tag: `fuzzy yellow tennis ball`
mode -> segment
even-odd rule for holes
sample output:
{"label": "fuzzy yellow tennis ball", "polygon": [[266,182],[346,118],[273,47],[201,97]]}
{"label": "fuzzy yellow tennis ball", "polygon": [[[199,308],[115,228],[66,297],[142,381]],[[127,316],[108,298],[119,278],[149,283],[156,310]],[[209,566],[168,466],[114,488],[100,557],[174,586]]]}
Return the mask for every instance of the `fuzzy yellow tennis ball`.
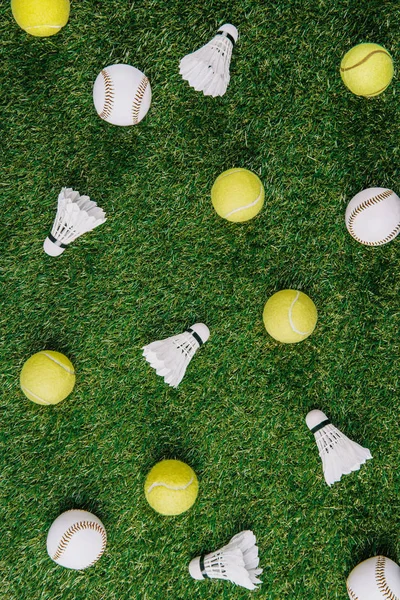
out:
{"label": "fuzzy yellow tennis ball", "polygon": [[220,174],[215,181],[211,191],[211,195],[212,203],[217,214],[223,218],[233,222],[244,222],[250,220],[258,214],[263,206],[265,193],[263,185],[258,176],[248,170],[241,168],[232,168]]}
{"label": "fuzzy yellow tennis ball", "polygon": [[69,0],[11,0],[11,6],[13,15],[18,25],[25,31],[33,36],[42,37],[46,37],[54,35],[59,32],[62,27],[65,26],[68,21],[70,9],[70,4]]}
{"label": "fuzzy yellow tennis ball", "polygon": [[75,374],[73,365],[67,357],[59,352],[46,350],[35,354],[28,359],[23,366],[20,376],[20,382],[21,388],[28,399],[38,404],[47,405],[53,405],[59,403],[71,393],[75,384]]}
{"label": "fuzzy yellow tennis ball", "polygon": [[340,72],[343,82],[350,91],[359,96],[370,97],[376,96],[383,92],[389,85],[393,76],[393,62],[389,53],[381,45],[370,43],[364,43],[355,46],[346,53],[341,62]]}
{"label": "fuzzy yellow tennis ball", "polygon": [[265,305],[263,315],[264,324],[268,333],[276,340],[285,343],[296,343],[301,341],[308,337],[314,330],[317,320],[317,310],[312,300],[305,293],[295,290],[282,290],[271,296]]}
{"label": "fuzzy yellow tennis ball", "polygon": [[163,460],[155,465],[150,471],[146,479],[144,488],[146,498],[151,507],[157,512],[163,515],[178,515],[188,510],[194,503],[198,494],[198,480],[194,471],[186,464],[178,460]]}

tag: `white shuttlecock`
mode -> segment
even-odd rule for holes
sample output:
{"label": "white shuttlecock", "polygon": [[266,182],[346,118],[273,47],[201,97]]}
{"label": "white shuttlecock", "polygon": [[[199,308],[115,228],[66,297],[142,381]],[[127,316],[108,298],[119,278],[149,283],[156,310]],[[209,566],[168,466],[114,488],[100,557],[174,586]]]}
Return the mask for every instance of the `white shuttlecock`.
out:
{"label": "white shuttlecock", "polygon": [[369,449],[363,447],[351,440],[332,425],[326,415],[321,410],[313,410],[306,415],[306,422],[309,429],[314,433],[319,452],[323,465],[324,476],[327,484],[330,486],[334,483],[340,480],[342,475],[350,473],[359,469],[368,459],[372,459]]}
{"label": "white shuttlecock", "polygon": [[104,211],[93,201],[87,196],[81,195],[76,191],[70,188],[62,188],[58,198],[58,203],[57,212],[51,232],[44,242],[43,249],[49,255],[55,257],[61,255],[70,243],[85,233],[104,223],[106,219]]}
{"label": "white shuttlecock", "polygon": [[192,577],[197,580],[208,579],[221,579],[226,580],[250,590],[256,589],[256,584],[263,583],[256,577],[262,573],[262,569],[258,567],[259,563],[258,550],[255,536],[251,530],[245,530],[235,535],[226,546],[212,553],[200,556],[193,559],[189,565],[189,572]]}
{"label": "white shuttlecock", "polygon": [[205,45],[196,51],[184,57],[180,62],[180,73],[184,80],[188,81],[189,85],[197,91],[202,91],[204,95],[216,97],[224,95],[227,89],[230,79],[229,67],[230,65],[233,47],[238,38],[238,31],[232,24],[224,24],[218,31],[214,38]]}
{"label": "white shuttlecock", "polygon": [[153,342],[143,348],[143,355],[149,363],[156,371],[157,374],[164,377],[164,381],[172,387],[176,388],[181,381],[185,373],[187,367],[199,347],[208,340],[210,332],[207,326],[201,323],[196,323],[184,332],[180,334],[158,341]]}

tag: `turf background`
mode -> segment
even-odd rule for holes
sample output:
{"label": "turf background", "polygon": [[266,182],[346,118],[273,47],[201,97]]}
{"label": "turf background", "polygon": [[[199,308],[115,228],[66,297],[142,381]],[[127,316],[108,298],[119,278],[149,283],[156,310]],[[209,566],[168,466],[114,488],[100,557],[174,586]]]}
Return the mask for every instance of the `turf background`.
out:
{"label": "turf background", "polygon": [[[337,70],[342,56],[354,43],[379,42],[393,54],[398,69],[400,15],[397,2],[281,0],[269,3],[248,0],[228,2],[73,1],[69,23],[60,34],[48,39],[31,38],[15,25],[7,1],[0,6],[1,309],[0,560],[2,596],[10,600],[245,599],[250,593],[223,582],[192,582],[186,568],[192,556],[221,547],[241,528],[253,528],[258,538],[264,583],[254,597],[276,600],[346,600],[345,576],[362,559],[380,553],[400,562],[399,529],[398,410],[399,300],[399,240],[373,250],[351,240],[344,225],[344,210],[351,197],[366,186],[399,188],[399,79],[381,96],[369,102],[346,91]],[[152,82],[153,102],[146,119],[135,128],[115,128],[96,117],[92,101],[92,83],[103,66],[125,61],[143,70]],[[45,545],[48,528],[61,511],[80,507],[95,512],[105,523],[109,540],[106,555],[89,571],[70,572],[50,562]],[[226,20],[237,25],[241,36],[233,54],[231,85],[223,99],[204,98],[181,80],[177,67],[180,57],[202,45]],[[324,483],[316,446],[303,418],[311,408],[322,408],[346,434],[370,448],[375,460],[330,489]],[[167,457],[186,460],[198,473],[201,489],[193,510],[177,518],[159,518],[146,503],[142,490],[145,475],[155,462]],[[58,260],[46,256],[40,248],[54,218],[57,195],[64,184],[88,194],[107,211],[108,222],[76,242]],[[48,409],[29,403],[19,390],[19,373],[25,358],[44,348],[65,352],[77,368],[77,386],[67,401]],[[191,365],[178,391],[168,389],[141,358],[142,345],[180,331],[197,320],[209,324],[212,336]],[[267,337],[260,315],[269,295],[286,287],[301,289],[312,297],[320,311],[316,333],[301,345],[283,346]],[[210,188],[218,173],[236,165],[255,171],[265,184],[266,204],[260,216],[245,225],[228,224],[216,216],[210,202]]]}

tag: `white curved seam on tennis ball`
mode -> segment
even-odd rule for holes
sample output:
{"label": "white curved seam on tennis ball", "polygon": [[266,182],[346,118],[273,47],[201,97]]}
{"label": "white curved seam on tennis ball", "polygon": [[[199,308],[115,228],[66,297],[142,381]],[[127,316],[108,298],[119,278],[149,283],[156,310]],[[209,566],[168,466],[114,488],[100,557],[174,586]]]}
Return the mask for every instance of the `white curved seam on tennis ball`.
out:
{"label": "white curved seam on tennis ball", "polygon": [[74,370],[72,370],[68,367],[64,365],[59,361],[50,355],[43,351],[44,352],[40,352],[40,354],[43,354],[48,358],[57,364],[65,370],[70,374],[74,375],[75,374]]}
{"label": "white curved seam on tennis ball", "polygon": [[256,200],[249,204],[244,206],[239,207],[231,211],[224,216],[224,218],[227,218],[233,214],[240,211],[245,210],[252,207],[257,204],[260,200],[262,196],[263,192],[262,185],[260,188],[260,192]]}
{"label": "white curved seam on tennis ball", "polygon": [[148,495],[155,487],[164,487],[167,489],[175,491],[179,491],[187,489],[193,482],[194,480],[193,475],[190,480],[186,485],[182,486],[170,486],[162,482],[154,482],[147,491]]}
{"label": "white curved seam on tennis ball", "polygon": [[292,317],[292,310],[300,295],[300,291],[297,291],[296,295],[291,305],[290,305],[288,314],[290,326],[294,332],[300,335],[309,335],[312,331],[312,330],[305,332],[303,332],[297,329],[294,324]]}
{"label": "white curved seam on tennis ball", "polygon": [[42,24],[44,25],[32,26],[27,27],[27,30],[38,29],[44,28],[44,27],[52,29],[58,29],[62,28],[62,25],[58,25]]}
{"label": "white curved seam on tennis ball", "polygon": [[46,405],[50,405],[50,402],[47,402],[42,398],[33,393],[32,391],[25,387],[26,386],[21,385],[21,387],[25,394],[26,393],[27,393],[36,398],[37,400]]}

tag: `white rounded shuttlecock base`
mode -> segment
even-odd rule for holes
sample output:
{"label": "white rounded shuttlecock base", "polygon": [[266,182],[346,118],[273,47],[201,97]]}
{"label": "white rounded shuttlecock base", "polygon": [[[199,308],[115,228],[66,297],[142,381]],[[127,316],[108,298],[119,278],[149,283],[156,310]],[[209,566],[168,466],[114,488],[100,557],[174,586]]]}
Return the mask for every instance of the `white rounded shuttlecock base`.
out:
{"label": "white rounded shuttlecock base", "polygon": [[205,324],[201,323],[196,323],[190,327],[200,338],[202,340],[203,344],[208,340],[210,335],[210,331],[208,327]]}
{"label": "white rounded shuttlecock base", "polygon": [[189,566],[189,572],[192,578],[198,580],[203,580],[204,578],[201,572],[200,565],[200,558],[199,556],[195,558],[190,561]]}
{"label": "white rounded shuttlecock base", "polygon": [[234,40],[236,44],[238,37],[238,32],[237,28],[233,25],[228,23],[226,23],[219,28],[218,31],[223,31],[230,35]]}
{"label": "white rounded shuttlecock base", "polygon": [[328,420],[328,417],[321,411],[316,409],[309,412],[306,417],[306,423],[309,429],[311,430],[315,427],[317,426],[324,421]]}
{"label": "white rounded shuttlecock base", "polygon": [[44,242],[43,244],[43,248],[46,254],[53,257],[57,257],[61,255],[64,251],[65,249],[54,243],[47,237]]}

